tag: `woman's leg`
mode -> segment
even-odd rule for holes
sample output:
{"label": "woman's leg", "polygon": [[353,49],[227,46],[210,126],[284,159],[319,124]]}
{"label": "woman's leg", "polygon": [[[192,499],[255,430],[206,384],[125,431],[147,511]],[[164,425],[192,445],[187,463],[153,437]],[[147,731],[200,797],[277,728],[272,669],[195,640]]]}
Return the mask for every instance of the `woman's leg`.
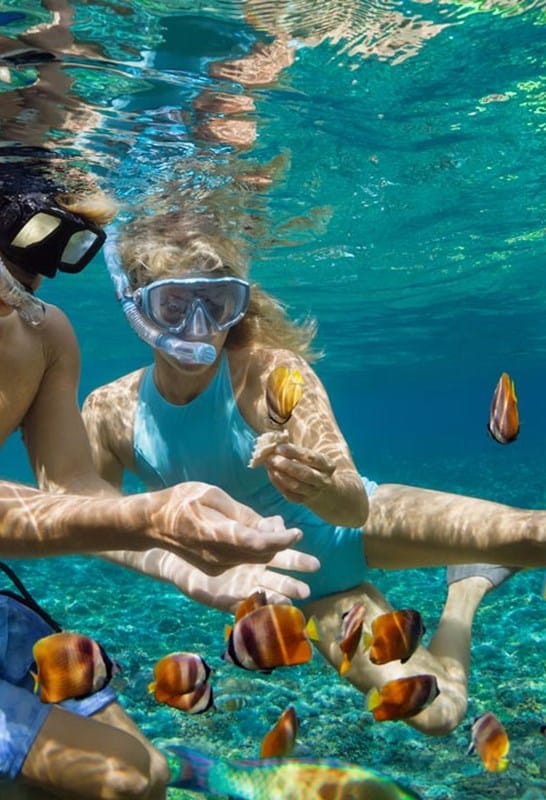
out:
{"label": "woman's leg", "polygon": [[[479,603],[490,585],[482,579],[476,578],[482,585],[475,584],[474,591],[467,593],[464,602],[457,597],[457,614],[453,617],[451,613],[443,615],[429,648],[420,646],[405,664],[395,661],[379,666],[372,663],[362,647],[358,650],[345,677],[364,694],[374,687],[380,688],[387,681],[419,674],[430,674],[436,677],[440,693],[430,706],[405,722],[425,734],[436,736],[446,735],[455,729],[465,716],[467,705],[467,690],[471,632],[472,622]],[[314,644],[324,657],[339,671],[342,655],[339,645],[343,614],[357,602],[364,602],[366,615],[363,628],[369,631],[374,618],[393,609],[377,588],[367,582],[354,589],[305,604],[304,609],[306,616],[313,616],[318,620],[320,640]]]}
{"label": "woman's leg", "polygon": [[36,788],[36,797],[57,797],[73,800],[87,798],[106,800],[125,800],[131,798],[142,800],[160,800],[166,796],[166,786],[169,776],[167,764],[163,758],[151,745],[117,704],[112,703],[92,717],[81,717],[58,707],[53,708],[37,736],[23,764],[21,775],[13,784],[21,790],[20,798],[34,798],[34,794],[23,794]]}
{"label": "woman's leg", "polygon": [[388,569],[398,569],[482,562],[517,567],[546,567],[546,511],[520,509],[482,499],[395,484],[382,484],[371,495],[369,516],[365,526],[364,538],[366,558],[369,567]]}

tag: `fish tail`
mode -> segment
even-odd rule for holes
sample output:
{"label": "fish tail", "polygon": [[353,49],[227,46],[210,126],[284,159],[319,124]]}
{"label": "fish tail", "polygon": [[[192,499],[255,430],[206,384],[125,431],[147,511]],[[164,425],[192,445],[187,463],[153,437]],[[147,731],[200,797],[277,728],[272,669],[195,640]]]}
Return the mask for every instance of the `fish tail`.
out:
{"label": "fish tail", "polygon": [[149,694],[153,694],[155,690],[157,684],[156,681],[155,681],[148,683],[148,692]]}
{"label": "fish tail", "polygon": [[343,656],[339,669],[339,674],[342,676],[346,674],[349,670],[351,665],[350,659],[348,657],[346,653],[344,653]]}
{"label": "fish tail", "polygon": [[305,626],[305,631],[308,637],[313,641],[320,641],[320,636],[317,621],[315,617],[311,616],[307,622]]}
{"label": "fish tail", "polygon": [[188,747],[181,745],[171,745],[170,743],[166,749],[178,759],[178,773],[176,777],[168,783],[170,787],[182,788],[207,793],[214,793],[209,781],[209,773],[211,768],[215,763],[214,759]]}
{"label": "fish tail", "polygon": [[374,637],[368,632],[364,632],[363,637],[363,649],[364,651],[368,650],[371,646],[373,642]]}
{"label": "fish tail", "polygon": [[508,766],[509,761],[506,757],[502,757],[504,758],[499,759],[497,771],[505,771]]}

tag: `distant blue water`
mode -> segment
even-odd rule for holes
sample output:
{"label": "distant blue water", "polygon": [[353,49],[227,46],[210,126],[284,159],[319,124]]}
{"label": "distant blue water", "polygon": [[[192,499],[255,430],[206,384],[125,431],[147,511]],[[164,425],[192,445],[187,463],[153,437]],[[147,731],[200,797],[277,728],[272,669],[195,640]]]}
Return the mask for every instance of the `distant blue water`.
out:
{"label": "distant blue water", "polygon": [[[105,187],[131,205],[175,176],[196,188],[215,182],[226,187],[225,211],[236,226],[242,218],[253,255],[252,276],[286,303],[295,317],[313,313],[319,321],[318,344],[326,353],[317,366],[360,471],[379,481],[407,483],[481,496],[524,507],[546,507],[546,181],[546,75],[544,64],[546,9],[544,2],[358,3],[292,4],[292,32],[298,43],[294,64],[270,83],[251,89],[208,77],[208,63],[241,56],[272,36],[245,21],[243,4],[229,0],[197,4],[180,0],[107,0],[103,2],[73,2],[72,36],[77,46],[62,52],[60,71],[72,80],[65,104],[77,102],[81,112],[32,130],[25,114],[9,116],[5,100],[18,94],[20,108],[32,107],[35,67],[10,67],[10,81],[0,80],[0,136],[7,140],[41,142],[58,148],[68,159],[89,164]],[[356,759],[401,778],[429,800],[499,797],[533,800],[546,797],[546,747],[538,731],[546,716],[543,573],[522,573],[488,597],[476,620],[468,722],[444,740],[427,739],[402,724],[374,724],[362,697],[315,657],[309,666],[268,676],[248,676],[219,661],[226,617],[195,606],[169,588],[95,560],[73,558],[20,563],[20,572],[38,597],[69,626],[96,636],[125,666],[119,685],[122,701],[151,737],[178,736],[223,755],[254,756],[260,739],[279,711],[293,701],[303,722],[299,738],[309,753]],[[73,322],[82,348],[81,400],[94,387],[149,361],[148,350],[125,325],[100,256],[81,276],[45,281],[42,297],[63,307]],[[215,667],[219,694],[254,700],[237,711],[191,718],[155,705],[145,692],[154,660],[174,648],[206,651]],[[204,91],[246,94],[256,106],[246,117],[257,124],[254,146],[240,149],[201,138],[193,103]],[[476,758],[465,757],[471,717],[491,708],[506,723],[512,739],[512,763],[504,775],[485,774]],[[432,632],[446,591],[441,569],[374,576],[393,603],[418,603]],[[487,436],[486,425],[493,388],[503,370],[514,378],[520,406],[521,432],[517,442],[502,448]],[[5,0],[0,5],[2,36],[11,37],[52,18],[40,2]],[[11,479],[33,481],[17,434],[0,451],[0,475]],[[278,156],[283,164],[271,186],[251,193],[231,177],[270,163]],[[260,4],[264,16],[278,4]]]}

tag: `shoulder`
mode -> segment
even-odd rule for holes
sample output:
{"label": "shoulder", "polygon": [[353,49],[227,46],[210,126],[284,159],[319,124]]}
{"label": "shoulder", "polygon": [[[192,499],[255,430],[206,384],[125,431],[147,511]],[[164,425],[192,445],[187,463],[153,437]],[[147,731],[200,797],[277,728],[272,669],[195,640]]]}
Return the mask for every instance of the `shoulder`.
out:
{"label": "shoulder", "polygon": [[136,401],[141,380],[144,373],[144,369],[140,369],[135,371],[106,384],[102,385],[91,391],[85,400],[84,405],[84,409],[90,410],[117,411],[124,407],[132,406]]}
{"label": "shoulder", "polygon": [[96,388],[87,396],[83,404],[82,414],[93,449],[97,448],[99,443],[116,454],[132,443],[133,426],[139,386],[144,370],[140,369]]}

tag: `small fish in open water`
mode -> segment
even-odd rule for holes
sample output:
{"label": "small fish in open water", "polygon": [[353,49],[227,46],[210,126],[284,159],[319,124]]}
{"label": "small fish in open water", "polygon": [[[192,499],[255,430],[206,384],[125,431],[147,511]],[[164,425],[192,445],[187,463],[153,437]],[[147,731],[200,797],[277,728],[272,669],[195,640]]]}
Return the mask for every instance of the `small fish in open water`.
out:
{"label": "small fish in open water", "polygon": [[39,692],[41,702],[58,703],[70,698],[82,698],[98,691],[108,684],[114,674],[120,671],[119,665],[110,659],[101,645],[89,637],[76,633],[64,631],[43,637],[35,643],[32,652],[37,667],[36,673],[32,672],[35,682],[34,691]]}
{"label": "small fish in open water", "polygon": [[261,744],[260,753],[260,758],[276,758],[290,756],[294,749],[299,724],[295,710],[293,706],[289,706],[281,715],[276,723],[264,737]]}
{"label": "small fish in open water", "polygon": [[403,609],[380,615],[373,620],[371,634],[365,633],[364,638],[364,647],[369,650],[370,661],[378,666],[394,660],[399,660],[405,664],[417,648],[425,632],[425,628],[420,613],[412,609]]}
{"label": "small fish in open water", "polygon": [[234,626],[226,626],[227,646],[221,658],[245,669],[269,672],[277,667],[304,664],[312,658],[312,650],[310,639],[319,639],[314,617],[306,622],[303,612],[291,605],[279,604],[269,604],[257,607],[242,616],[236,615]]}
{"label": "small fish in open water", "polygon": [[507,733],[503,725],[492,712],[487,712],[474,719],[471,731],[471,743],[468,749],[468,753],[478,752],[484,766],[489,772],[504,771],[508,765],[508,755],[510,744]]}
{"label": "small fish in open water", "polygon": [[507,444],[515,440],[519,434],[520,426],[517,397],[516,396],[514,382],[507,373],[503,373],[500,378],[495,389],[490,409],[488,428],[490,436],[500,444]]}
{"label": "small fish in open water", "polygon": [[342,660],[339,669],[339,674],[344,675],[350,668],[352,660],[358,648],[362,634],[365,611],[365,607],[363,603],[357,602],[346,613],[342,615],[342,637],[339,646],[343,654]]}
{"label": "small fish in open water", "polygon": [[167,750],[179,759],[177,777],[168,785],[214,795],[220,795],[237,800],[271,800],[276,797],[285,800],[374,800],[420,800],[419,795],[405,788],[387,776],[373,770],[357,765],[329,759],[264,759],[230,761],[209,757],[184,746],[168,745]]}
{"label": "small fish in open water", "polygon": [[154,668],[154,680],[148,685],[148,691],[153,694],[157,701],[190,713],[200,713],[209,709],[213,703],[213,692],[208,680],[211,670],[209,666],[203,658],[197,654],[189,652],[175,652],[169,654],[158,661]]}
{"label": "small fish in open water", "polygon": [[426,674],[391,680],[385,683],[379,690],[376,688],[372,689],[368,696],[368,710],[372,712],[375,720],[380,721],[406,719],[414,716],[433,702],[440,692],[435,676]]}
{"label": "small fish in open water", "polygon": [[296,406],[303,396],[304,380],[299,370],[283,366],[277,366],[269,375],[266,387],[266,399],[268,415],[271,420],[279,425],[285,424],[290,418]]}

